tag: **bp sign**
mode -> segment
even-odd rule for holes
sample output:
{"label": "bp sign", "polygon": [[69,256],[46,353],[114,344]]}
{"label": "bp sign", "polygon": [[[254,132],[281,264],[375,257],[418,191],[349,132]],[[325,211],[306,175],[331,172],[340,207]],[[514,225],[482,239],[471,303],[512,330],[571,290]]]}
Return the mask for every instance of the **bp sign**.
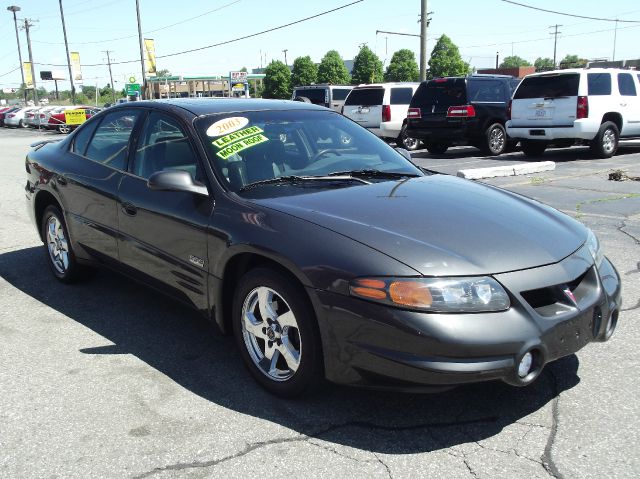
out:
{"label": "bp sign", "polygon": [[140,84],[136,83],[129,83],[125,85],[126,95],[131,96],[136,95],[137,92],[140,92]]}
{"label": "bp sign", "polygon": [[136,78],[134,76],[130,76],[129,79],[129,83],[133,83],[132,84],[136,83]]}

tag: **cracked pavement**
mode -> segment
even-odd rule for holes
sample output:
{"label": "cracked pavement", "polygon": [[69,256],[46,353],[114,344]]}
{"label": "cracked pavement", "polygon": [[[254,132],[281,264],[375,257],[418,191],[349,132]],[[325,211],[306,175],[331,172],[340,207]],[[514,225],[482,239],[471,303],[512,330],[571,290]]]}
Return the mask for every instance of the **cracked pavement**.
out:
{"label": "cracked pavement", "polygon": [[[623,279],[624,304],[617,331],[609,343],[592,343],[578,353],[548,365],[536,383],[520,390],[497,382],[467,386],[439,394],[417,395],[356,390],[329,386],[315,396],[293,401],[277,399],[263,392],[243,369],[232,339],[216,335],[202,318],[178,304],[113,273],[100,272],[85,284],[64,287],[50,277],[35,231],[23,209],[24,155],[30,143],[46,134],[0,129],[4,163],[0,175],[0,201],[5,221],[0,236],[0,478],[164,478],[267,477],[434,478],[628,478],[640,476],[640,416],[637,345],[640,338],[640,196],[640,181],[607,181],[608,172],[620,168],[630,176],[640,176],[640,143],[632,144],[611,160],[591,160],[584,149],[552,150],[544,158],[559,162],[555,172],[486,180],[550,204],[579,219],[595,231]],[[418,164],[449,173],[461,168],[525,161],[519,152],[495,159],[478,157],[473,149],[458,148],[437,157],[416,153]]]}

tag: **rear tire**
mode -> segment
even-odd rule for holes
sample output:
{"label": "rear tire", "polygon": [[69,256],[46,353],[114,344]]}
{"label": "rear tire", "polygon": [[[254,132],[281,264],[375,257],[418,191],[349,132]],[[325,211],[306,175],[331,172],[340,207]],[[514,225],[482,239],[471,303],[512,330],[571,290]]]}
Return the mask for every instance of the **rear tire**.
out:
{"label": "rear tire", "polygon": [[592,141],[590,145],[590,150],[596,158],[610,158],[616,153],[619,141],[619,131],[615,123],[608,121],[602,123],[596,136]]}
{"label": "rear tire", "polygon": [[42,217],[41,224],[42,237],[44,242],[46,258],[50,268],[55,277],[60,281],[64,283],[71,283],[77,281],[87,270],[78,263],[71,245],[71,241],[63,214],[57,206],[51,205],[46,208]]}
{"label": "rear tire", "polygon": [[303,288],[297,285],[289,278],[276,270],[265,268],[257,268],[246,273],[241,279],[234,294],[232,319],[235,338],[243,360],[250,373],[258,383],[272,394],[283,397],[295,397],[316,388],[323,383],[322,352],[318,328],[314,312]]}
{"label": "rear tire", "polygon": [[403,147],[409,151],[414,151],[418,149],[421,143],[419,139],[409,137],[407,134],[407,126],[408,125],[404,124],[401,129],[399,136],[396,142],[398,145]]}
{"label": "rear tire", "polygon": [[427,143],[426,142],[425,147],[431,154],[443,154],[448,150],[449,146],[448,144],[440,143]]}
{"label": "rear tire", "polygon": [[542,155],[546,149],[547,145],[545,142],[533,140],[521,140],[521,148],[524,154],[529,157],[538,157]]}
{"label": "rear tire", "polygon": [[496,156],[505,152],[507,147],[507,136],[506,131],[503,125],[499,123],[494,123],[486,130],[484,142],[482,145],[481,150],[485,155],[492,156]]}

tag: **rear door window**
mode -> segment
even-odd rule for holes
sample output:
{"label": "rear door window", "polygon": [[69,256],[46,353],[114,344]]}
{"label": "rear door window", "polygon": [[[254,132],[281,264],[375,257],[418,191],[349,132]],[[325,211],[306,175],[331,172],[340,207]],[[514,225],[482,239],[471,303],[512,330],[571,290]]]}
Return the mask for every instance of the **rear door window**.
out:
{"label": "rear door window", "polygon": [[334,101],[340,101],[345,100],[349,93],[350,93],[351,89],[339,88],[334,88],[332,91],[332,96]]}
{"label": "rear door window", "polygon": [[311,88],[307,89],[297,89],[295,92],[295,97],[305,97],[309,99],[313,104],[320,105],[325,105],[326,101],[326,90],[319,88]]}
{"label": "rear door window", "polygon": [[580,74],[555,74],[548,75],[528,77],[523,80],[514,95],[514,99],[549,98],[555,98],[577,96],[580,77]]}
{"label": "rear door window", "polygon": [[422,83],[414,95],[411,104],[422,108],[431,109],[434,111],[446,110],[449,106],[462,105],[467,102],[465,84],[463,79],[453,79],[449,80],[443,79],[437,79]]}
{"label": "rear door window", "polygon": [[413,96],[413,92],[412,88],[391,88],[390,101],[391,105],[409,105]]}
{"label": "rear door window", "polygon": [[610,73],[588,73],[587,77],[588,83],[588,95],[611,95],[611,77]]}
{"label": "rear door window", "polygon": [[636,96],[636,89],[634,81],[632,75],[627,73],[619,73],[618,76],[618,85],[619,93],[623,96]]}
{"label": "rear door window", "polygon": [[104,116],[88,146],[85,155],[87,158],[114,168],[120,169],[124,169],[126,164],[129,142],[130,137],[137,120],[140,115],[140,110],[124,109],[120,109]]}
{"label": "rear door window", "polygon": [[384,88],[359,88],[357,89],[353,89],[345,101],[345,105],[364,105],[368,106],[375,105],[382,105],[384,94]]}
{"label": "rear door window", "polygon": [[471,79],[467,81],[467,97],[469,102],[506,102],[506,95],[503,82],[499,80],[477,80]]}

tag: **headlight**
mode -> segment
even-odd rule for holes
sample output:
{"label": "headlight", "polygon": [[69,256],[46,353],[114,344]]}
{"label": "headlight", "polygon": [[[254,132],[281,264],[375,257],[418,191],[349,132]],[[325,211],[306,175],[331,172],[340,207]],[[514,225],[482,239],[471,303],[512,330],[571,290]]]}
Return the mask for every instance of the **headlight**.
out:
{"label": "headlight", "polygon": [[592,256],[597,267],[600,267],[604,257],[603,253],[601,249],[599,241],[594,233],[589,228],[586,244]]}
{"label": "headlight", "polygon": [[378,277],[374,278],[359,278],[350,283],[350,292],[352,296],[387,304],[408,309],[413,309],[432,312],[482,312],[503,311],[509,308],[510,300],[505,290],[497,281],[490,277],[415,278],[391,278]]}

